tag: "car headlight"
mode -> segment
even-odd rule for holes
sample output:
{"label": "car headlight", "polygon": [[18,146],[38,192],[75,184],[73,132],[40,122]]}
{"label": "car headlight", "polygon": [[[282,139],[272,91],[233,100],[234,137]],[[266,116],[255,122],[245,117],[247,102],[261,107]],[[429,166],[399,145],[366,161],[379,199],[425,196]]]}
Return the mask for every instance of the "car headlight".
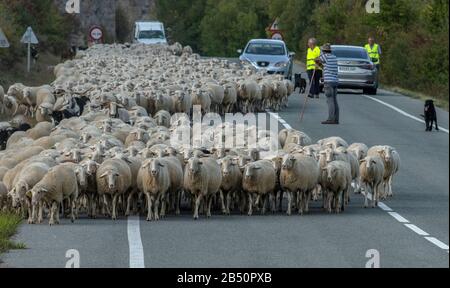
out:
{"label": "car headlight", "polygon": [[273,66],[278,67],[280,68],[283,67],[283,68],[288,66],[289,62],[279,62],[277,63]]}

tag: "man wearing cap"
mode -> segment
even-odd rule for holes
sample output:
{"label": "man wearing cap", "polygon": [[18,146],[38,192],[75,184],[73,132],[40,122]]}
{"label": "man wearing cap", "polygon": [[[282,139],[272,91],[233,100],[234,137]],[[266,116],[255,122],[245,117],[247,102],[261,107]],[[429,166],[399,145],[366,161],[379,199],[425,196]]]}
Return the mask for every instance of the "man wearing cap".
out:
{"label": "man wearing cap", "polygon": [[337,90],[339,82],[338,77],[338,61],[336,56],[332,54],[331,44],[325,44],[321,49],[322,53],[316,61],[319,66],[323,67],[324,85],[324,89],[327,100],[328,108],[329,112],[329,116],[327,121],[322,122],[322,124],[327,125],[335,125],[339,124],[339,106],[337,100]]}

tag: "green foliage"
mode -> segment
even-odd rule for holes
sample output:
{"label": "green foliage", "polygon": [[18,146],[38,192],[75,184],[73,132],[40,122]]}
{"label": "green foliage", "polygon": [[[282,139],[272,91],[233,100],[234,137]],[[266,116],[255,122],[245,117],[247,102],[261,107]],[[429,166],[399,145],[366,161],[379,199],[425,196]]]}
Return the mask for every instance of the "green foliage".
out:
{"label": "green foliage", "polygon": [[16,233],[16,231],[22,220],[21,217],[15,214],[7,213],[0,212],[0,253],[3,253],[11,249],[25,249],[25,245],[22,243],[15,243],[8,239]]}
{"label": "green foliage", "polygon": [[429,93],[438,98],[447,99],[449,90],[448,79],[449,54],[448,21],[449,2],[445,0],[382,0],[380,14],[368,14],[365,9],[366,0],[260,0],[256,1],[242,0],[159,0],[157,4],[157,16],[171,29],[172,40],[191,45],[197,51],[207,55],[236,57],[236,49],[242,48],[250,38],[267,37],[265,29],[275,18],[279,18],[285,39],[291,50],[295,51],[301,60],[305,58],[308,37],[316,37],[321,45],[326,42],[337,44],[345,44],[362,46],[366,44],[368,36],[374,36],[382,47],[382,70],[381,79],[384,84]]}
{"label": "green foliage", "polygon": [[25,54],[25,45],[20,43],[20,39],[28,26],[32,27],[37,36],[40,41],[39,48],[41,52],[47,50],[53,53],[58,54],[68,46],[68,35],[67,31],[70,31],[73,24],[71,17],[64,17],[57,9],[52,0],[41,0],[37,1],[31,0],[0,0],[0,26],[6,33],[12,47],[8,49],[0,49],[0,63],[10,68],[16,62],[18,57]]}

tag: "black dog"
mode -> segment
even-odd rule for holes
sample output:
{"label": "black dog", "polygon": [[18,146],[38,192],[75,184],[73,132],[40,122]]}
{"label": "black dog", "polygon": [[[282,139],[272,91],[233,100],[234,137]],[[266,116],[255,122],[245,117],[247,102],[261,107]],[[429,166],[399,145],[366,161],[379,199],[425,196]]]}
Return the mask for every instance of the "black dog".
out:
{"label": "black dog", "polygon": [[25,123],[26,124],[22,124],[17,128],[15,128],[11,127],[5,130],[1,130],[0,133],[0,150],[5,150],[7,142],[11,135],[12,135],[16,132],[21,131],[25,132],[32,128],[31,127],[30,125]]}
{"label": "black dog", "polygon": [[306,92],[306,90],[307,84],[306,79],[302,78],[301,74],[295,74],[295,91],[298,87],[300,90],[300,94],[302,94]]}
{"label": "black dog", "polygon": [[424,111],[424,115],[421,116],[424,117],[426,124],[426,131],[432,131],[433,127],[434,124],[435,126],[436,131],[440,131],[439,130],[437,119],[437,115],[435,107],[434,102],[433,100],[427,100],[425,103]]}

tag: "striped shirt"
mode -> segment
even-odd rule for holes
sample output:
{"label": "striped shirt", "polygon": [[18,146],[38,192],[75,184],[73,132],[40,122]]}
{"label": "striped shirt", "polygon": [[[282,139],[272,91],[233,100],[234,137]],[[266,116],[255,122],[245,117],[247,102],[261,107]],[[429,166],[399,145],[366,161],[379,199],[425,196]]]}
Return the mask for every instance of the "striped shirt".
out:
{"label": "striped shirt", "polygon": [[320,61],[323,63],[324,67],[323,76],[324,74],[324,83],[327,84],[337,85],[339,83],[338,74],[338,61],[336,56],[330,53],[322,53],[320,57]]}

